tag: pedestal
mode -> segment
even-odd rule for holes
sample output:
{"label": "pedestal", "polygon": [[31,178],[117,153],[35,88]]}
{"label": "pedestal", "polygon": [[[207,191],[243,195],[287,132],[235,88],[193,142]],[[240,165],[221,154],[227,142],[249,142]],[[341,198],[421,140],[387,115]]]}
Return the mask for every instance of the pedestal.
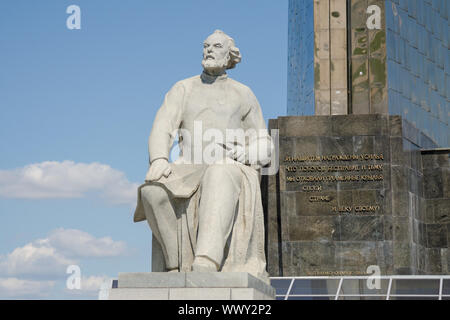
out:
{"label": "pedestal", "polygon": [[110,291],[109,296],[109,300],[275,300],[275,289],[265,282],[247,273],[197,272],[183,273],[150,272],[152,273],[120,273],[118,280]]}

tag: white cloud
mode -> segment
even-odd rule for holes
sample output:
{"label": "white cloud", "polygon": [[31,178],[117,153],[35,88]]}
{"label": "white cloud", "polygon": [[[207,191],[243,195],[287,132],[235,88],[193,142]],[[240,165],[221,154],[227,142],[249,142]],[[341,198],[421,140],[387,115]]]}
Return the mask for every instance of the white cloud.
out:
{"label": "white cloud", "polygon": [[25,246],[17,248],[7,255],[0,258],[0,275],[15,276],[28,278],[51,279],[55,279],[66,277],[66,271],[68,266],[79,263],[79,258],[95,258],[112,257],[122,255],[126,253],[127,247],[125,243],[121,241],[113,241],[110,237],[96,238],[89,234],[80,230],[68,229],[57,229],[44,239],[39,239],[25,245]]}
{"label": "white cloud", "polygon": [[53,281],[36,281],[26,280],[14,278],[0,278],[0,297],[4,299],[13,298],[32,296],[33,297],[44,297],[48,294],[50,289],[54,286],[55,282]]}
{"label": "white cloud", "polygon": [[11,170],[0,170],[0,196],[11,198],[31,199],[66,198],[78,198],[86,196],[88,193],[97,192],[111,203],[118,204],[135,204],[138,184],[128,181],[124,173],[112,168],[108,165],[97,163],[76,163],[72,161],[64,161],[62,162],[50,161],[28,165],[24,167]]}
{"label": "white cloud", "polygon": [[4,274],[10,276],[20,276],[46,278],[55,278],[60,277],[65,274],[67,266],[75,263],[75,261],[67,258],[61,253],[54,248],[50,246],[47,239],[39,240],[32,243],[29,243],[22,247],[17,248],[5,257],[0,260],[0,274]]}
{"label": "white cloud", "polygon": [[96,238],[88,233],[79,230],[71,229],[58,229],[50,233],[48,240],[49,244],[53,247],[64,253],[67,257],[112,257],[121,255],[126,253],[126,244],[121,241],[113,241],[111,237]]}

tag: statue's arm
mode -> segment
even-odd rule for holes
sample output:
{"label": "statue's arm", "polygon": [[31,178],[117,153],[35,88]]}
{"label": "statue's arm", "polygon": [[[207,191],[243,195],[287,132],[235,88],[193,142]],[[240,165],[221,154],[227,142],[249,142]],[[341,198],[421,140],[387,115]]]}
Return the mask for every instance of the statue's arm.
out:
{"label": "statue's arm", "polygon": [[266,125],[260,105],[257,99],[251,90],[248,88],[247,99],[247,103],[246,109],[244,109],[243,123],[245,131],[252,133],[249,139],[247,155],[246,157],[249,164],[254,165],[265,166],[271,162],[271,155],[274,149],[274,145],[270,136],[268,133]]}
{"label": "statue's arm", "polygon": [[170,149],[174,141],[177,131],[180,126],[181,122],[182,111],[184,95],[184,86],[179,82],[174,85],[166,95],[163,103],[156,115],[148,142],[149,159],[151,163],[158,159],[164,159],[168,160]]}

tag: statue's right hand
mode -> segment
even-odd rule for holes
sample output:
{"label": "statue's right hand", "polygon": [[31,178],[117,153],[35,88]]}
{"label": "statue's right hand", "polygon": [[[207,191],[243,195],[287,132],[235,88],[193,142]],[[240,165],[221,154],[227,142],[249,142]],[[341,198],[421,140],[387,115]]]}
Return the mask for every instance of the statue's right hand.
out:
{"label": "statue's right hand", "polygon": [[146,175],[145,181],[148,182],[155,181],[159,180],[162,176],[168,177],[169,176],[171,172],[171,168],[169,162],[165,159],[158,159],[154,161],[153,161]]}

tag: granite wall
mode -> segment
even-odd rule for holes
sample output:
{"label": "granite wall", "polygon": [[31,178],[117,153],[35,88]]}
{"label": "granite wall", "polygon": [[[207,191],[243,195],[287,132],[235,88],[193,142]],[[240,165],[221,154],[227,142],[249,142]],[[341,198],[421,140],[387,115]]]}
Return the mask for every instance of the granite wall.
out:
{"label": "granite wall", "polygon": [[[428,167],[427,153],[421,154],[420,145],[432,143],[423,134],[399,116],[379,115],[365,115],[284,117],[269,121],[270,129],[279,129],[280,141],[280,169],[278,175],[264,177],[262,182],[263,198],[266,216],[268,270],[271,276],[355,275],[366,274],[367,266],[378,265],[382,274],[410,274],[448,272],[448,205],[448,151],[447,156],[447,167],[442,167],[445,155],[439,154],[437,167]],[[430,198],[430,184],[436,188],[435,198]],[[428,220],[431,211],[434,220]]]}
{"label": "granite wall", "polygon": [[421,157],[424,177],[422,206],[418,213],[414,218],[414,242],[416,246],[418,259],[417,266],[419,273],[424,274],[450,274],[450,254],[449,250],[450,238],[450,149],[438,149],[436,150],[425,150],[421,152]]}

